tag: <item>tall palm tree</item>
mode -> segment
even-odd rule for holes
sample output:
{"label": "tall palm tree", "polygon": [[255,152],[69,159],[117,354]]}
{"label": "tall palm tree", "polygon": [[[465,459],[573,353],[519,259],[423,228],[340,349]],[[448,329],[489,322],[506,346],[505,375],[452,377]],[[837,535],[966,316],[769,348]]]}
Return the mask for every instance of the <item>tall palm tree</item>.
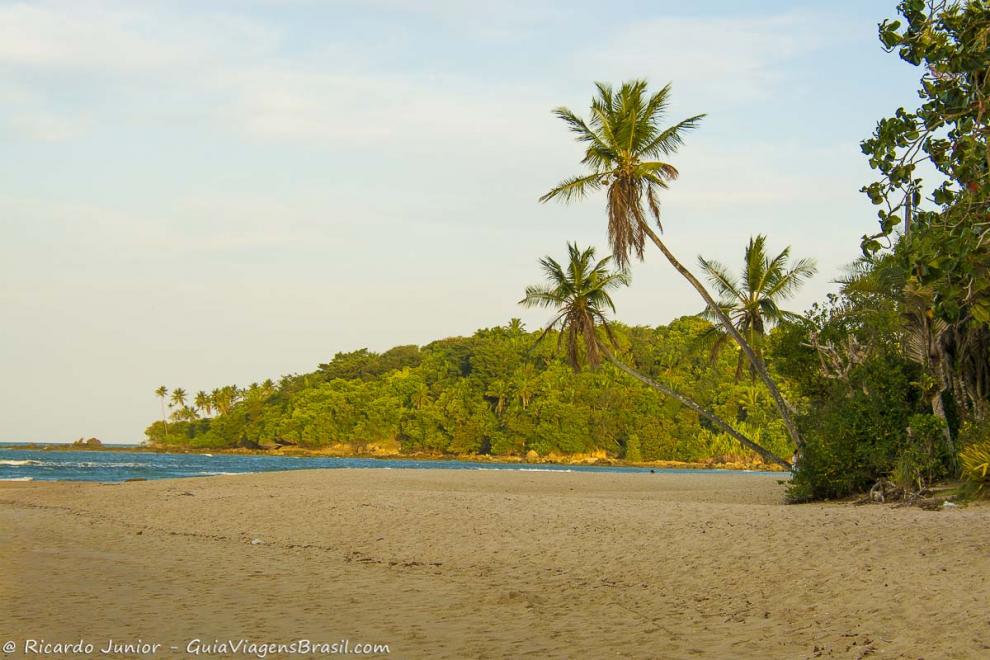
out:
{"label": "tall palm tree", "polygon": [[520,302],[523,306],[549,308],[556,314],[536,341],[541,341],[551,330],[558,330],[558,349],[564,343],[568,362],[577,371],[580,367],[582,357],[593,366],[598,366],[604,358],[630,376],[686,406],[767,460],[790,469],[789,463],[751,440],[716,415],[682,394],[641,374],[619,360],[607,345],[616,346],[616,341],[607,318],[607,312],[616,312],[610,292],[629,283],[629,277],[626,270],[610,270],[611,257],[596,260],[594,247],[580,250],[576,244],[568,244],[569,260],[566,268],[549,256],[540,260],[547,281],[545,285],[527,287],[525,296]]}
{"label": "tall palm tree", "polygon": [[[778,303],[791,297],[803,283],[818,271],[813,259],[801,259],[789,265],[790,246],[771,259],[766,253],[766,235],[758,235],[750,239],[745,249],[743,273],[739,278],[717,261],[698,256],[699,264],[714,289],[721,296],[718,305],[722,312],[730,318],[738,332],[744,337],[758,357],[762,360],[764,339],[768,331],[779,322],[800,319],[799,315],[781,309]],[[743,369],[748,362],[752,379],[756,378],[756,370],[745,354],[740,352],[737,363],[736,380],[740,378]],[[712,331],[718,333],[712,354],[717,354],[729,336],[716,327]],[[716,323],[720,320],[710,307],[700,315]]]}
{"label": "tall palm tree", "polygon": [[167,419],[165,411],[165,400],[169,392],[166,386],[163,385],[155,390],[155,395],[160,398],[162,418],[166,439],[168,432]]}
{"label": "tall palm tree", "polygon": [[803,445],[789,405],[784,399],[765,366],[701,282],[674,256],[648,222],[648,215],[652,216],[661,232],[659,195],[679,173],[675,167],[661,159],[675,153],[683,141],[683,134],[697,126],[704,115],[690,117],[666,128],[660,127],[670,101],[670,84],[651,94],[647,94],[647,83],[641,79],[622,83],[617,91],[605,83],[596,83],[597,95],[592,101],[590,118],[587,122],[565,107],[555,108],[554,113],[564,121],[586,147],[582,163],[589,171],[563,181],[540,198],[541,203],[556,199],[572,201],[602,189],[606,190],[609,240],[617,264],[624,268],[633,254],[642,261],[646,237],[653,242],[677,271],[691,284],[746,355],[770,391],[790,436],[799,448]]}

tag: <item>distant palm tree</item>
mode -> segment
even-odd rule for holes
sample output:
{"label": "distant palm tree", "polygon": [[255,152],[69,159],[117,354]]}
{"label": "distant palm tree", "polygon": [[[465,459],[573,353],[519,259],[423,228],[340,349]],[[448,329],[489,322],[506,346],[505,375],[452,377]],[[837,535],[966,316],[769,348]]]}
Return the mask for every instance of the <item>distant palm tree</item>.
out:
{"label": "distant palm tree", "polygon": [[411,402],[416,409],[420,409],[429,404],[430,402],[429,389],[427,385],[423,383],[420,383],[415,391],[412,392],[410,399]]}
{"label": "distant palm tree", "polygon": [[241,397],[241,393],[236,386],[228,385],[213,390],[210,396],[213,408],[218,414],[223,415],[227,414]]}
{"label": "distant palm tree", "polygon": [[169,392],[166,386],[163,385],[155,390],[155,395],[160,398],[162,418],[164,427],[165,437],[167,438],[168,431],[167,420],[165,410],[165,400]]}
{"label": "distant palm tree", "polygon": [[564,201],[580,199],[595,191],[606,190],[609,241],[618,266],[626,268],[631,255],[643,260],[645,239],[649,238],[679,273],[692,285],[747,356],[770,391],[790,436],[799,448],[803,444],[791,413],[791,408],[780,393],[763,362],[718,306],[703,284],[674,256],[648,222],[648,214],[654,218],[661,232],[659,195],[679,173],[674,166],[660,159],[673,154],[683,142],[683,133],[696,127],[704,115],[695,115],[663,129],[661,124],[669,104],[670,84],[652,94],[647,94],[647,83],[641,79],[623,83],[617,91],[605,83],[596,83],[597,93],[591,104],[591,115],[587,122],[565,107],[558,108],[554,111],[586,147],[582,162],[590,171],[565,180],[540,198],[543,203],[558,198]]}
{"label": "distant palm tree", "polygon": [[[766,235],[758,235],[749,241],[745,249],[742,277],[735,276],[722,263],[698,256],[699,264],[720,298],[718,305],[721,311],[731,319],[736,330],[744,336],[758,358],[762,360],[765,335],[773,326],[784,321],[800,319],[800,315],[780,309],[779,303],[794,295],[803,283],[818,271],[813,259],[801,259],[789,265],[790,247],[786,248],[771,259],[766,252]],[[736,379],[740,378],[743,368],[749,363],[751,377],[755,380],[756,370],[745,354],[740,351],[737,364]],[[713,356],[723,347],[729,336],[716,327],[711,331],[718,334],[713,349]],[[716,323],[720,320],[710,307],[705,309],[702,316]]]}
{"label": "distant palm tree", "polygon": [[194,404],[197,410],[201,411],[207,415],[212,414],[212,403],[210,395],[204,391],[200,390],[196,395],[194,400]]}
{"label": "distant palm tree", "polygon": [[[751,440],[713,413],[676,391],[639,373],[619,360],[607,345],[616,346],[616,341],[607,318],[607,312],[616,312],[610,292],[629,283],[629,276],[625,270],[610,270],[610,256],[596,261],[594,247],[581,250],[575,244],[568,244],[569,260],[566,268],[549,256],[540,260],[547,281],[545,285],[527,287],[525,296],[520,302],[523,306],[549,308],[556,315],[536,341],[541,341],[551,331],[558,330],[558,348],[565,344],[567,361],[577,371],[583,358],[593,366],[598,366],[604,358],[630,376],[686,406],[766,459],[789,469],[789,463]],[[599,335],[600,328],[605,340]]]}
{"label": "distant palm tree", "polygon": [[494,399],[495,405],[495,412],[497,416],[501,416],[512,395],[512,387],[510,382],[500,379],[496,379],[489,384],[484,396]]}
{"label": "distant palm tree", "polygon": [[523,409],[526,410],[530,402],[536,391],[537,379],[536,371],[533,365],[526,363],[514,374],[514,390],[518,396]]}
{"label": "distant palm tree", "polygon": [[517,318],[512,318],[506,328],[512,335],[517,335],[525,333],[525,326],[521,319]]}
{"label": "distant palm tree", "polygon": [[170,401],[171,401],[170,405],[179,407],[181,409],[185,407],[186,399],[186,391],[182,388],[175,388],[172,393]]}

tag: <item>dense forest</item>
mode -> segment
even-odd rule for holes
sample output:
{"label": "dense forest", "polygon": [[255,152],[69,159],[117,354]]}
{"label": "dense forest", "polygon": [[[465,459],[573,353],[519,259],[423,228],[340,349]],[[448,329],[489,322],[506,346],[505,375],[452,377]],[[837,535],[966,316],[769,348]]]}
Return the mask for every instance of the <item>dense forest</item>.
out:
{"label": "dense forest", "polygon": [[[241,389],[231,386],[199,395],[187,406],[185,391],[159,388],[163,418],[146,431],[152,444],[209,447],[255,447],[291,443],[307,448],[344,444],[359,452],[374,445],[404,452],[546,456],[598,452],[628,460],[760,460],[792,469],[792,500],[840,497],[869,490],[877,498],[922,496],[935,481],[961,479],[971,493],[987,493],[990,471],[990,8],[982,1],[905,0],[898,5],[899,17],[878,26],[882,47],[919,71],[918,107],[894,109],[860,145],[876,177],[861,190],[877,208],[878,228],[858,239],[862,256],[838,277],[839,291],[801,316],[779,307],[816,270],[810,261],[768,254],[766,236],[750,237],[740,274],[702,257],[693,270],[669,250],[663,233],[677,231],[676,218],[661,217],[660,200],[679,174],[669,161],[704,122],[701,114],[666,125],[671,87],[651,91],[644,80],[632,80],[615,87],[598,82],[586,117],[565,107],[553,111],[584,149],[580,173],[563,180],[540,199],[544,202],[602,201],[610,254],[598,260],[593,249],[568,245],[568,260],[541,259],[545,283],[528,287],[523,304],[548,309],[549,324],[542,332],[526,332],[518,322],[418,347],[398,347],[379,355],[367,351],[339,354],[315,372]],[[617,314],[609,292],[628,283],[631,264],[661,255],[698,295],[701,314],[655,328],[627,327],[610,320]]]}
{"label": "dense forest", "polygon": [[[253,448],[290,444],[311,449],[345,444],[354,453],[378,450],[414,453],[483,454],[504,456],[588,454],[599,451],[631,461],[670,460],[692,461],[723,460],[749,461],[755,458],[690,410],[657,394],[609,365],[596,370],[574,371],[557,351],[555,335],[537,344],[538,332],[527,332],[516,319],[506,325],[477,331],[473,336],[442,339],[422,347],[399,346],[379,354],[364,350],[338,354],[313,372],[240,388],[230,386],[196,396],[188,403],[181,388],[171,400],[172,421],[155,421],[146,432],[155,445],[220,448],[240,447]],[[613,326],[628,361],[647,375],[671,383],[739,425],[777,451],[789,456],[786,437],[765,393],[746,376],[737,379],[735,352],[723,350],[712,360],[709,322],[688,316],[660,328]]]}

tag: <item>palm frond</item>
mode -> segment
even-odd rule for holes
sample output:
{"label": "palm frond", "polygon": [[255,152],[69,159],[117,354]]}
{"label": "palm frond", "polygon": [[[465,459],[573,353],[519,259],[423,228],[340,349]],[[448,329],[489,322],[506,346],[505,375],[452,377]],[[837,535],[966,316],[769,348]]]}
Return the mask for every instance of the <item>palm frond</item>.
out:
{"label": "palm frond", "polygon": [[708,279],[716,289],[720,296],[737,300],[742,300],[744,296],[739,287],[738,279],[731,275],[727,267],[716,260],[709,260],[699,255],[698,260],[699,265],[706,275]]}
{"label": "palm frond", "polygon": [[543,203],[559,197],[566,202],[585,197],[590,193],[599,189],[604,185],[603,180],[603,175],[599,173],[583,176],[577,176],[566,179],[538,199]]}
{"label": "palm frond", "polygon": [[647,144],[640,149],[641,156],[648,157],[668,156],[674,153],[684,144],[683,133],[697,127],[707,114],[699,114],[683,120],[659,133]]}

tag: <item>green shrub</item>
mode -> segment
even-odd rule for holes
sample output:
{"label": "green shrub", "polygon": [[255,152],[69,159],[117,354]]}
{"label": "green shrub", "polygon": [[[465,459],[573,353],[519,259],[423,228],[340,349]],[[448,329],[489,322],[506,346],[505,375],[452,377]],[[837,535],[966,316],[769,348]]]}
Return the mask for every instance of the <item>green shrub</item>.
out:
{"label": "green shrub", "polygon": [[978,425],[971,424],[964,426],[960,435],[960,439],[964,444],[959,456],[963,477],[975,490],[978,494],[985,495],[989,492],[990,480],[990,424],[985,423]]}
{"label": "green shrub", "polygon": [[945,441],[945,426],[942,420],[930,414],[915,414],[908,419],[907,443],[897,456],[890,478],[895,485],[907,491],[917,491],[948,475],[948,469],[953,460]]}
{"label": "green shrub", "polygon": [[910,419],[919,407],[917,390],[912,386],[917,368],[902,360],[892,356],[875,358],[857,367],[850,375],[849,382],[837,382],[801,421],[805,444],[787,494],[792,502],[845,497],[868,489],[880,479],[892,474],[899,457],[908,445]]}

